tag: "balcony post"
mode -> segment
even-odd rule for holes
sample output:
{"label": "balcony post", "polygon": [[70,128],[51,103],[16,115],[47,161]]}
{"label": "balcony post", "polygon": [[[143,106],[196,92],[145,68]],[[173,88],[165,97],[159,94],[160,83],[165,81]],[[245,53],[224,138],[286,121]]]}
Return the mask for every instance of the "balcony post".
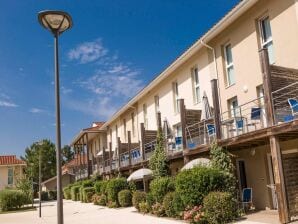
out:
{"label": "balcony post", "polygon": [[103,153],[102,158],[103,164],[102,162],[103,166],[102,164],[103,168],[103,174],[105,174],[105,159],[106,161],[105,154],[105,147],[101,148],[103,149]]}
{"label": "balcony post", "polygon": [[121,163],[120,162],[120,157],[121,159],[120,153],[122,153],[121,145],[121,141],[119,136],[117,139],[118,148],[117,146],[118,150],[118,170],[120,174],[120,167]]}
{"label": "balcony post", "polygon": [[[285,183],[283,172],[282,158],[279,139],[277,136],[272,135],[269,137],[271,152],[273,169],[277,196],[279,217],[281,223],[288,223],[290,220],[288,208],[288,204],[286,192]],[[268,126],[273,126],[276,122],[274,113],[274,109],[272,95],[272,83],[271,72],[268,54],[268,50],[264,48],[259,51],[260,55],[263,83],[264,93],[264,99],[267,123]]]}
{"label": "balcony post", "polygon": [[184,99],[179,99],[180,111],[180,117],[182,132],[182,141],[183,149],[186,149],[187,148],[186,143],[186,110],[184,102]]}
{"label": "balcony post", "polygon": [[127,132],[128,140],[128,146],[129,160],[129,168],[131,165],[131,131],[129,131]]}
{"label": "balcony post", "polygon": [[[90,168],[91,168],[90,164],[89,155],[90,152],[88,142],[88,133],[85,134],[86,138],[86,145],[85,143],[86,147],[87,161],[87,177],[89,180],[90,176],[91,172],[92,172]],[[83,138],[84,140],[84,135]]]}
{"label": "balcony post", "polygon": [[112,142],[109,142],[109,160],[110,170],[110,174],[112,171]]}
{"label": "balcony post", "polygon": [[161,132],[162,128],[161,114],[160,112],[157,112],[157,121],[158,131]]}
{"label": "balcony post", "polygon": [[141,130],[141,142],[142,158],[143,163],[145,160],[145,130],[144,123],[142,123],[140,124]]}
{"label": "balcony post", "polygon": [[214,111],[214,115],[215,129],[216,137],[217,139],[221,139],[221,133],[222,133],[221,129],[221,125],[220,108],[219,99],[218,84],[218,80],[216,79],[212,79],[211,81],[212,95]]}

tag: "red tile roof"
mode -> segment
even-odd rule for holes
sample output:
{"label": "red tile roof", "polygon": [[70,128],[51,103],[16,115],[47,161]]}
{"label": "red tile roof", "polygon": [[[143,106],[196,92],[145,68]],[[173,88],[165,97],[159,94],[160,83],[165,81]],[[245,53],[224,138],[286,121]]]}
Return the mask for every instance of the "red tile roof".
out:
{"label": "red tile roof", "polygon": [[[71,160],[71,161],[67,163],[62,167],[62,171],[67,171],[69,168],[79,166],[80,164],[82,165],[86,165],[87,163],[87,156],[85,153],[83,156],[82,154],[80,159],[80,156],[75,155],[75,158]],[[81,162],[80,160],[81,158]]]}
{"label": "red tile roof", "polygon": [[0,165],[9,165],[22,164],[26,164],[25,161],[21,160],[16,158],[16,155],[7,155],[3,156],[0,156]]}

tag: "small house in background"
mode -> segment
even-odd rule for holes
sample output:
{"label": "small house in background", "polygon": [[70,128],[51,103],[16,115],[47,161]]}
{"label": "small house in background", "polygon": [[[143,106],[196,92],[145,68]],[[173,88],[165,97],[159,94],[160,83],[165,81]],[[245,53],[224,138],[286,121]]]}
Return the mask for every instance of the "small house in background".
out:
{"label": "small house in background", "polygon": [[22,160],[17,158],[16,155],[2,155],[4,156],[0,156],[0,190],[2,190],[6,188],[14,188],[16,184],[18,179],[22,177],[24,174],[24,168],[26,167],[26,163]]}

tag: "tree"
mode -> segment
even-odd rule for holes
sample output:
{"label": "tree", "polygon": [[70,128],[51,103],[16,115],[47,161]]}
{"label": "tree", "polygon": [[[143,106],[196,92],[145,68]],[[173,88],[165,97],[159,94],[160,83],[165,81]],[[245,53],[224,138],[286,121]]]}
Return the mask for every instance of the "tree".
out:
{"label": "tree", "polygon": [[25,151],[25,156],[21,158],[27,163],[27,173],[31,180],[32,180],[37,183],[38,183],[39,173],[39,162],[40,154],[38,153],[41,153],[41,163],[42,181],[44,181],[52,177],[56,176],[56,156],[55,145],[49,140],[45,139],[41,141],[41,144],[37,143],[33,143],[30,147],[27,147]]}
{"label": "tree", "polygon": [[62,164],[64,165],[66,163],[70,162],[74,157],[74,152],[72,151],[70,146],[69,145],[66,145],[62,148],[61,152],[62,150],[62,155],[63,159]]}
{"label": "tree", "polygon": [[153,176],[156,178],[163,177],[168,175],[168,168],[167,157],[164,146],[164,137],[162,132],[160,131],[158,131],[157,136],[157,140],[155,148],[155,150],[149,161],[149,167],[153,172]]}
{"label": "tree", "polygon": [[212,144],[210,152],[211,162],[212,167],[213,167],[220,170],[226,174],[227,178],[226,177],[227,186],[230,192],[235,196],[237,192],[236,187],[237,181],[235,175],[235,168],[233,164],[229,153],[227,149],[220,147],[215,143],[213,144]]}

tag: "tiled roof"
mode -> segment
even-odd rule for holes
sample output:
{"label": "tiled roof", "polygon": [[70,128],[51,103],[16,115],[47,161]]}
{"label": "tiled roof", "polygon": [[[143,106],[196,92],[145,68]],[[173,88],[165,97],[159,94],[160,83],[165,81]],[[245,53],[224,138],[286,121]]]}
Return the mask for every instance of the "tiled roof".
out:
{"label": "tiled roof", "polygon": [[[62,168],[63,171],[65,171],[72,167],[79,166],[80,164],[80,156],[79,158],[76,154],[74,159],[73,159],[69,162],[65,164]],[[87,163],[87,155],[85,154],[81,156],[81,161],[82,165],[86,165]]]}
{"label": "tiled roof", "polygon": [[16,158],[16,155],[7,155],[3,156],[0,156],[0,165],[9,165],[22,164],[26,164],[25,161],[21,160]]}

